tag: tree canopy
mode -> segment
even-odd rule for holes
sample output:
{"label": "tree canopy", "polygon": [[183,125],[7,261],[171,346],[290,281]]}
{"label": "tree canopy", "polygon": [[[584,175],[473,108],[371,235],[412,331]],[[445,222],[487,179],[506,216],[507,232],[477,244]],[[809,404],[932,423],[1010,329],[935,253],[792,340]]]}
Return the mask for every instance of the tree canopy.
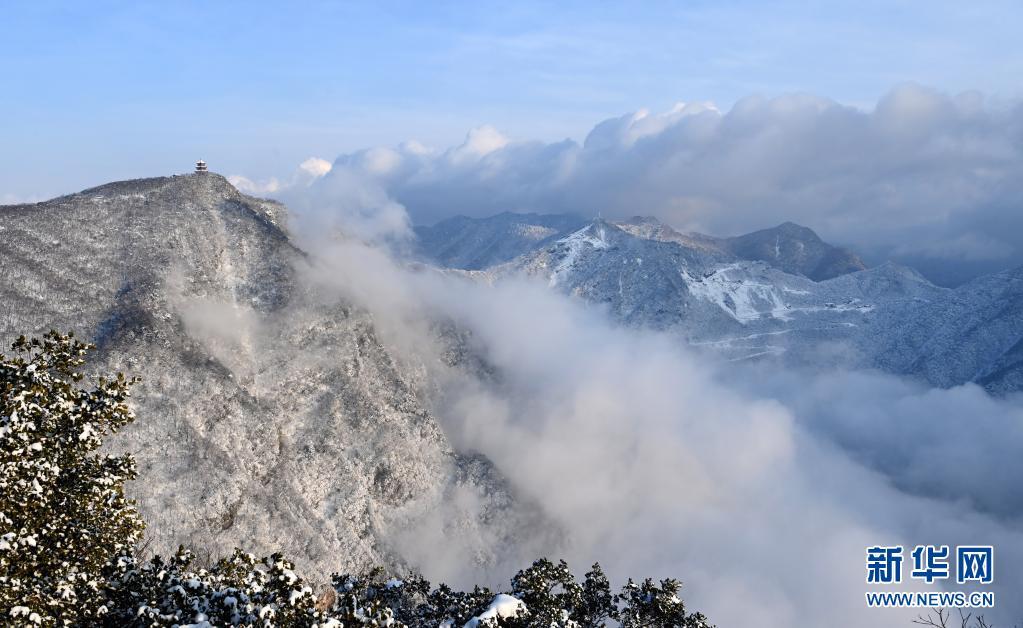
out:
{"label": "tree canopy", "polygon": [[137,550],[145,527],[132,501],[125,497],[124,484],[137,476],[132,456],[99,453],[104,437],[114,434],[136,418],[127,403],[132,380],[120,374],[84,386],[81,368],[91,347],[70,335],[51,332],[38,339],[19,338],[12,346],[13,356],[0,358],[0,623],[33,626],[173,626],[199,628],[216,626],[340,628],[344,626],[379,626],[421,628],[487,627],[524,628],[599,628],[616,624],[628,628],[708,628],[704,615],[688,612],[678,594],[682,585],[676,580],[629,582],[615,595],[606,576],[596,563],[579,583],[566,563],[541,559],[515,575],[507,592],[496,592],[477,586],[471,591],[456,591],[443,584],[436,587],[414,572],[398,580],[377,568],[361,574],[334,574],[330,586],[316,590],[295,571],[295,566],[281,554],[260,558],[241,550],[207,567],[198,566],[192,552],[182,547],[172,556],[141,559]]}

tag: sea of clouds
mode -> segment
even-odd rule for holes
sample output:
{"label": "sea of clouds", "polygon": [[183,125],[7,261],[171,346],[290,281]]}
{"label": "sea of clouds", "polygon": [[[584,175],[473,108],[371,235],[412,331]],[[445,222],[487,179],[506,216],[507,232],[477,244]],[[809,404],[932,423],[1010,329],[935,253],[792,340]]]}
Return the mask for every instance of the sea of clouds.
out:
{"label": "sea of clouds", "polygon": [[[406,264],[394,252],[409,235],[410,217],[379,179],[345,167],[342,175],[292,193],[296,233],[313,258],[309,280],[319,288],[370,310],[385,342],[403,359],[428,365],[441,363],[433,322],[450,321],[466,332],[488,373],[436,367],[432,406],[457,448],[486,454],[523,498],[536,502],[564,535],[558,543],[526,529],[519,564],[492,565],[489,579],[500,583],[538,551],[565,558],[580,572],[598,560],[618,583],[626,576],[678,577],[685,582],[685,600],[722,627],[859,626],[907,626],[917,612],[867,608],[862,593],[882,587],[865,584],[865,548],[872,545],[989,544],[996,546],[998,607],[987,616],[1009,624],[1023,616],[1023,604],[1016,594],[1023,582],[1011,566],[1023,564],[1023,499],[1016,488],[1023,435],[1023,403],[1019,398],[995,399],[973,384],[942,391],[881,373],[834,368],[808,372],[720,363],[657,333],[615,326],[600,310],[525,280],[482,285],[457,275]],[[454,537],[438,544],[438,531],[425,524],[394,541],[431,578],[456,582],[467,567]]]}
{"label": "sea of clouds", "polygon": [[[538,550],[565,557],[580,571],[598,559],[617,580],[632,575],[682,578],[690,605],[706,612],[719,626],[907,626],[917,612],[866,609],[865,550],[874,544],[993,544],[996,550],[998,608],[987,616],[1009,625],[1023,618],[1022,578],[1011,566],[1023,564],[1023,500],[1016,486],[1023,473],[1023,398],[994,398],[972,383],[944,391],[875,371],[851,370],[840,362],[812,371],[719,362],[656,333],[616,326],[598,309],[523,280],[490,285],[404,263],[399,253],[413,236],[411,226],[458,215],[485,216],[508,210],[628,217],[651,214],[674,226],[719,235],[742,233],[790,220],[810,226],[827,239],[852,246],[872,261],[890,258],[916,265],[936,280],[951,283],[1023,262],[1023,106],[989,103],[979,94],[946,95],[911,84],[893,89],[869,111],[806,95],[747,98],[724,113],[709,103],[684,103],[665,113],[638,112],[599,123],[582,142],[513,142],[491,127],[474,128],[461,145],[438,151],[413,142],[346,153],[332,163],[312,158],[284,182],[234,181],[246,191],[276,194],[295,211],[294,229],[314,258],[311,282],[372,312],[383,336],[401,359],[440,364],[434,321],[452,321],[467,334],[489,374],[436,368],[433,407],[457,447],[487,455],[525,499],[536,501],[566,537],[523,544],[522,561]],[[456,582],[465,571],[464,552],[438,544],[438,530],[423,528],[395,541],[429,576]],[[522,565],[493,565],[491,580],[499,583]]]}

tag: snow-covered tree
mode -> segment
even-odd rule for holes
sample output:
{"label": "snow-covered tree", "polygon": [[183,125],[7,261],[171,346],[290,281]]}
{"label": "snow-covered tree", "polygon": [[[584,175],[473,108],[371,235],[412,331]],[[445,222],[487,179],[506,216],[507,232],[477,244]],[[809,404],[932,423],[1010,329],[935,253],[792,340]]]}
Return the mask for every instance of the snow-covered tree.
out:
{"label": "snow-covered tree", "polygon": [[624,628],[711,628],[703,614],[687,613],[684,603],[678,595],[682,584],[675,580],[663,580],[658,587],[650,578],[638,585],[630,579],[617,596],[612,596],[609,582],[598,563],[586,574],[583,584],[578,583],[564,560],[556,564],[546,559],[539,559],[529,568],[519,572],[512,580],[511,595],[522,601],[524,609],[513,617],[496,620],[495,625],[513,628],[597,628],[620,624]]}
{"label": "snow-covered tree", "polygon": [[678,595],[682,586],[679,581],[672,579],[663,580],[658,584],[648,578],[638,584],[629,579],[618,598],[622,608],[619,618],[622,628],[711,628],[711,625],[701,613],[687,613],[684,603]]}
{"label": "snow-covered tree", "polygon": [[[431,591],[430,584],[415,574],[401,580],[384,578],[381,571],[371,572],[368,577],[334,576],[337,603],[331,609],[345,610],[345,617],[374,617],[379,621],[419,628],[601,628],[620,625],[626,628],[712,628],[701,613],[688,613],[679,595],[681,584],[675,580],[665,580],[656,585],[650,578],[637,585],[631,579],[617,596],[612,594],[610,584],[599,565],[594,565],[580,584],[564,561],[556,563],[544,558],[537,561],[514,577],[507,593],[496,593],[477,587],[471,592],[455,592],[443,584]],[[352,610],[362,608],[361,614]]]}
{"label": "snow-covered tree", "polygon": [[295,573],[293,565],[279,554],[259,559],[240,550],[209,568],[196,568],[193,554],[183,548],[167,561],[158,555],[146,563],[127,555],[121,556],[109,569],[107,591],[110,609],[104,623],[109,626],[281,626],[324,627],[341,625],[316,608],[316,599],[310,586]]}
{"label": "snow-covered tree", "polygon": [[104,435],[114,433],[135,418],[125,402],[131,382],[121,375],[111,379],[100,379],[90,387],[79,386],[83,377],[78,371],[90,346],[79,342],[72,336],[51,332],[40,339],[21,338],[12,345],[14,356],[0,358],[0,623],[50,626],[101,618],[105,613],[103,569],[116,555],[131,549],[139,539],[144,526],[132,502],[124,497],[123,484],[136,476],[132,457],[97,454]]}
{"label": "snow-covered tree", "polygon": [[359,575],[333,575],[332,588],[320,596],[295,572],[293,564],[278,553],[261,559],[240,550],[208,567],[198,567],[192,553],[183,548],[170,558],[138,559],[136,548],[144,527],[133,503],[124,496],[124,483],[136,477],[133,458],[98,453],[103,437],[114,433],[135,419],[126,402],[132,381],[121,375],[82,388],[79,369],[90,346],[53,331],[40,339],[20,339],[13,345],[14,357],[0,359],[0,625],[181,627],[210,628],[214,626],[332,628],[376,626],[394,628],[599,628],[619,624],[624,628],[706,628],[708,624],[701,614],[688,614],[678,594],[681,586],[676,580],[629,582],[617,596],[597,564],[579,584],[565,563],[542,559],[515,575],[507,592],[496,593],[481,587],[462,593],[442,584],[435,589],[417,573],[393,579],[378,568]]}

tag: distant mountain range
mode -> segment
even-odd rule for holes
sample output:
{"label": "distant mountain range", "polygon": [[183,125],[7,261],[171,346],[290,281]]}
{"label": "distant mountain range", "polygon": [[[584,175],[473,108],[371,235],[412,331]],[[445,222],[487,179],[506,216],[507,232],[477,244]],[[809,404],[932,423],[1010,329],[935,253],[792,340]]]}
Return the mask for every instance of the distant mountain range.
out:
{"label": "distant mountain range", "polygon": [[736,237],[718,238],[696,233],[681,233],[653,218],[637,216],[627,221],[616,223],[619,228],[637,237],[676,243],[702,250],[716,250],[724,255],[750,261],[762,261],[785,272],[804,276],[818,281],[865,269],[865,264],[853,252],[825,243],[811,229],[787,222],[774,228],[762,230]]}
{"label": "distant mountain range", "polygon": [[[487,218],[477,219],[460,216],[448,219],[431,226],[415,227],[419,253],[442,267],[476,270],[488,268],[550,244],[586,226],[591,221],[572,214],[521,214],[506,212]],[[614,223],[616,227],[641,239],[676,243],[685,247],[719,254],[724,258],[761,261],[786,272],[805,276],[818,281],[867,268],[862,260],[850,251],[824,242],[810,229],[788,222],[776,227],[736,237],[720,238],[697,233],[682,233],[652,217],[636,216],[628,220]]]}
{"label": "distant mountain range", "polygon": [[851,251],[825,243],[811,229],[791,223],[737,237],[723,238],[680,232],[652,218],[637,217],[624,221],[586,220],[572,215],[501,214],[485,219],[456,218],[417,230],[420,256],[439,265],[482,272],[491,280],[523,275],[543,278],[552,288],[605,307],[614,318],[626,325],[671,331],[693,345],[720,353],[729,359],[781,359],[795,364],[834,363],[840,353],[845,365],[875,367],[920,378],[942,387],[973,381],[1000,393],[1023,389],[1023,267],[977,279],[954,290],[936,286],[910,268],[888,263],[870,269]]}

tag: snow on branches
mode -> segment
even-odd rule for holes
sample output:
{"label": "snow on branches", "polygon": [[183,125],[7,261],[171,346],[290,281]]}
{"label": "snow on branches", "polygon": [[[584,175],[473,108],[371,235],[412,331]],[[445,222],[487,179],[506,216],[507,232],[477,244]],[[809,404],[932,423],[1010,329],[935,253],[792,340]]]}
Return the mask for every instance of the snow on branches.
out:
{"label": "snow on branches", "polygon": [[205,628],[216,626],[342,628],[346,627],[433,628],[601,628],[618,624],[625,628],[708,628],[705,617],[688,613],[678,595],[681,585],[675,580],[630,582],[615,596],[598,564],[578,583],[565,562],[538,561],[512,578],[510,591],[497,593],[479,586],[465,593],[442,584],[435,588],[415,572],[397,580],[378,568],[359,575],[333,575],[331,586],[317,595],[282,554],[259,558],[240,550],[208,567],[197,566],[193,554],[183,547],[170,558],[139,559],[137,549],[145,526],[131,501],[124,496],[124,484],[137,476],[133,458],[98,453],[104,439],[135,419],[126,402],[133,381],[121,375],[83,387],[79,370],[90,347],[71,336],[52,332],[39,339],[20,338],[13,346],[14,357],[0,357],[0,624],[36,626],[127,626]]}
{"label": "snow on branches", "polygon": [[41,339],[20,339],[13,344],[14,357],[0,359],[0,611],[34,625],[58,625],[65,618],[100,618],[105,613],[102,570],[119,554],[132,548],[142,536],[143,524],[133,504],[124,497],[123,485],[136,476],[134,462],[130,456],[111,456],[97,453],[104,436],[116,432],[135,418],[125,402],[131,381],[120,375],[83,388],[78,370],[89,347],[71,336],[50,332]]}

